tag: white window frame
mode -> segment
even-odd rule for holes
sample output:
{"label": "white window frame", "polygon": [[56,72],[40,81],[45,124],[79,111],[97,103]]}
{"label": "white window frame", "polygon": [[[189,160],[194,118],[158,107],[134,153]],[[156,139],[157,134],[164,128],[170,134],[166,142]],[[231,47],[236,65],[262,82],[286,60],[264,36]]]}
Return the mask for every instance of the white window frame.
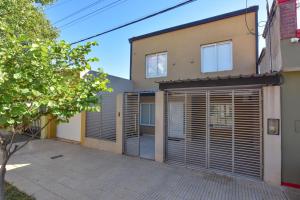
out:
{"label": "white window frame", "polygon": [[[159,53],[149,54],[145,56],[145,70],[146,70],[145,72],[146,78],[152,78],[167,77],[168,71],[168,52],[161,52]],[[157,75],[159,74],[153,75],[149,75],[148,72],[148,65],[147,58],[150,56],[154,56],[158,57],[160,55],[166,55],[166,74],[164,75]],[[157,61],[156,68],[158,68],[158,58]]]}
{"label": "white window frame", "polygon": [[[153,124],[151,124],[151,110],[150,108],[152,104],[154,107],[154,120],[155,118],[155,103],[140,103],[140,125],[145,126],[155,126],[155,119]],[[142,105],[148,105],[149,109],[149,122],[147,123],[142,123]]]}
{"label": "white window frame", "polygon": [[[234,67],[233,66],[234,65],[233,60],[234,62],[233,57],[233,43],[230,39],[229,41],[227,41],[215,43],[204,45],[201,46],[201,54],[200,52],[201,56],[200,55],[201,59],[201,64],[200,69],[201,73],[212,73],[228,71],[232,71]],[[231,61],[232,65],[231,64],[231,69],[225,70],[219,70],[218,67],[219,69],[218,56],[218,51],[216,51],[217,56],[216,60],[217,58],[217,71],[204,72],[203,70],[204,68],[204,63],[203,50],[205,47],[209,47],[213,46],[218,47],[216,46],[221,45],[224,44],[231,44],[231,53],[230,51],[231,57]]]}

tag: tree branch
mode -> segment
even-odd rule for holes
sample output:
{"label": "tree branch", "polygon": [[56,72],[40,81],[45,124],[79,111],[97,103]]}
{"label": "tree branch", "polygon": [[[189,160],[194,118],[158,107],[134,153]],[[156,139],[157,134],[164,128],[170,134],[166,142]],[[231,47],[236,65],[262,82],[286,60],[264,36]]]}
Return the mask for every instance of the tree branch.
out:
{"label": "tree branch", "polygon": [[13,143],[16,133],[15,129],[13,127],[12,135],[10,139],[10,143],[7,150],[9,153],[11,148],[13,144]]}
{"label": "tree branch", "polygon": [[12,150],[14,151],[9,152],[9,157],[15,153],[16,152],[23,148],[25,146],[32,140],[40,133],[41,133],[41,131],[49,125],[49,123],[55,118],[51,118],[43,127],[34,134],[26,141],[21,145],[19,146],[20,145],[15,145],[14,149]]}

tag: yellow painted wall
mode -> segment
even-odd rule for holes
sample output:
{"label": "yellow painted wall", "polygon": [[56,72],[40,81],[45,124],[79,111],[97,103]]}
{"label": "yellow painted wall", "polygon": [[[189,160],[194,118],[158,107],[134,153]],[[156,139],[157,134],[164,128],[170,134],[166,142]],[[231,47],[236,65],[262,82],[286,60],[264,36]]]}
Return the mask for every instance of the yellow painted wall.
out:
{"label": "yellow painted wall", "polygon": [[[135,89],[145,90],[158,87],[156,81],[165,80],[190,79],[210,76],[210,77],[231,75],[252,74],[256,72],[256,39],[255,35],[249,33],[247,28],[246,28],[244,15],[238,16],[210,23],[184,29],[134,41],[132,43],[132,66],[131,75]],[[212,73],[200,73],[201,54],[200,56],[201,45],[225,41],[227,41],[232,39],[233,45],[233,70],[231,71]],[[165,78],[157,78],[145,79],[145,55],[168,51],[168,76]],[[248,13],[247,18],[248,24],[251,30],[255,31],[255,13]]]}
{"label": "yellow painted wall", "polygon": [[[56,120],[52,119],[52,117],[50,116],[45,116],[41,117],[41,127],[44,127],[48,122],[48,125],[42,130],[41,134],[41,138],[44,139],[49,139],[56,138],[56,132],[57,124]],[[50,122],[48,121],[51,120]]]}

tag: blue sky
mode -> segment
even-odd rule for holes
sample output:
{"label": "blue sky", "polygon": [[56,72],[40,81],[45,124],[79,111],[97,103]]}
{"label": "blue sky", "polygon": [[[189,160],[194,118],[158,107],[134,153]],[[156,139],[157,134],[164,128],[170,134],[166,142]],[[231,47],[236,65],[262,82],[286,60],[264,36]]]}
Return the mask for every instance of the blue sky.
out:
{"label": "blue sky", "polygon": [[[99,58],[100,62],[93,65],[93,68],[103,68],[106,73],[125,78],[129,78],[130,47],[128,39],[132,37],[170,27],[210,17],[245,8],[246,4],[246,0],[199,0],[188,5],[144,21],[91,40],[99,42],[99,46],[94,48],[90,55]],[[102,0],[93,7],[78,14],[64,21],[55,24],[60,30],[60,38],[69,42],[73,42],[83,38],[106,30],[147,15],[182,2],[184,0],[119,0],[115,6],[105,10],[70,26],[64,26],[64,25],[77,18],[87,14],[116,1],[117,0]],[[98,0],[58,0],[54,5],[46,7],[45,12],[48,18],[54,23],[77,10],[97,1]],[[248,6],[259,5],[259,21],[266,21],[266,5],[265,0],[248,0]],[[264,40],[260,36],[260,50],[264,45]],[[262,33],[263,27],[258,30]]]}

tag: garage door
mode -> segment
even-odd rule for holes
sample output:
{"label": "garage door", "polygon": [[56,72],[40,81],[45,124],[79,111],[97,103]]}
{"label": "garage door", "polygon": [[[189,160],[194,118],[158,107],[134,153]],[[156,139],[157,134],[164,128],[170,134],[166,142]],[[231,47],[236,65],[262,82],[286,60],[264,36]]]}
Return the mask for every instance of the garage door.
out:
{"label": "garage door", "polygon": [[166,161],[171,164],[182,165],[191,168],[203,168],[222,171],[254,177],[258,178],[262,178],[262,140],[261,89],[231,89],[229,90],[201,90],[185,92],[177,91],[167,92],[167,112],[166,116],[167,130],[167,138]]}

